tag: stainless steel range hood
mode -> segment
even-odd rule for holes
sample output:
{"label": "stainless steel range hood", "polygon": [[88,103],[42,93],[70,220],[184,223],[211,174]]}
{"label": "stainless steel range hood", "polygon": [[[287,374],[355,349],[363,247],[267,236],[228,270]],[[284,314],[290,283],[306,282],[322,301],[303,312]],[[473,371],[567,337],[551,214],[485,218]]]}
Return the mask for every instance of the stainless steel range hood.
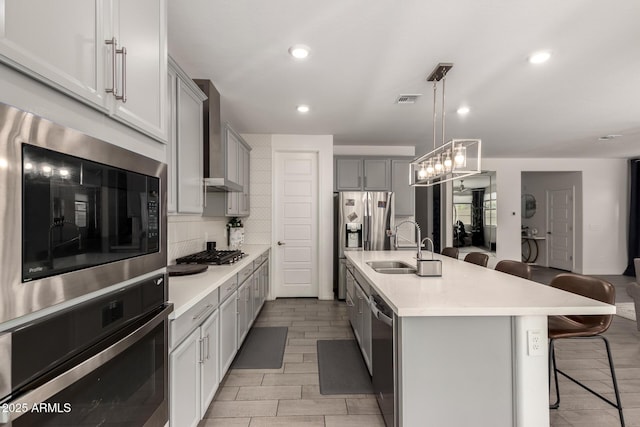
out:
{"label": "stainless steel range hood", "polygon": [[227,157],[223,138],[220,111],[220,95],[218,91],[210,80],[200,79],[193,79],[198,86],[208,97],[203,104],[203,113],[204,117],[203,124],[204,128],[203,151],[203,174],[205,189],[209,192],[213,191],[217,192],[224,191],[242,191],[242,186],[227,179],[227,168],[226,161]]}

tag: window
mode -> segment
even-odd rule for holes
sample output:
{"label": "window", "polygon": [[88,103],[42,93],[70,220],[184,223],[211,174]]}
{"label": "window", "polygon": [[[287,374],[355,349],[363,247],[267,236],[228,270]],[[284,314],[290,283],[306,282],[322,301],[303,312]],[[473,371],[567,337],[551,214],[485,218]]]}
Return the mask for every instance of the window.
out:
{"label": "window", "polygon": [[454,208],[455,214],[454,223],[459,220],[463,222],[465,225],[470,226],[472,222],[472,203],[455,203]]}
{"label": "window", "polygon": [[497,226],[497,202],[496,198],[497,194],[496,192],[491,192],[484,195],[483,205],[484,217],[484,226]]}

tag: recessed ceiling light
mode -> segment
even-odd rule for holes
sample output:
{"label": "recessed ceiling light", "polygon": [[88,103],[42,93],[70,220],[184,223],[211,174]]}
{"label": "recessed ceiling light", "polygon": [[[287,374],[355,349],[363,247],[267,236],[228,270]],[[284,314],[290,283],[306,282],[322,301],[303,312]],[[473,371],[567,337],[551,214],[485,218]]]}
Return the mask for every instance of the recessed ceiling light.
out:
{"label": "recessed ceiling light", "polygon": [[308,46],[300,44],[298,44],[291,46],[288,50],[288,51],[294,58],[299,59],[303,59],[307,58],[310,52],[310,48]]}
{"label": "recessed ceiling light", "polygon": [[540,64],[545,62],[550,59],[551,53],[548,51],[540,51],[532,54],[529,58],[529,62],[533,64]]}
{"label": "recessed ceiling light", "polygon": [[457,109],[457,113],[460,115],[465,115],[469,113],[470,111],[469,107],[463,106]]}
{"label": "recessed ceiling light", "polygon": [[309,112],[310,109],[308,105],[298,105],[296,108],[299,113],[305,113]]}

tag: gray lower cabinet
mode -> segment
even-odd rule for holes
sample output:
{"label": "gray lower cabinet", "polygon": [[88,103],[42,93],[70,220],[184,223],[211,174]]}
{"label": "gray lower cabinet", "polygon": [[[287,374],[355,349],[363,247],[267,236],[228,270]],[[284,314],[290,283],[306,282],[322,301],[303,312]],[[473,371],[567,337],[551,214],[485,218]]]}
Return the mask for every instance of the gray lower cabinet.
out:
{"label": "gray lower cabinet", "polygon": [[170,323],[170,352],[169,359],[170,381],[170,426],[197,426],[211,403],[222,379],[229,369],[250,328],[258,314],[268,294],[269,286],[268,268],[269,256],[267,251],[256,258],[254,262],[247,265],[221,285]]}
{"label": "gray lower cabinet", "polygon": [[362,353],[366,365],[370,373],[372,372],[372,345],[371,322],[371,312],[369,304],[369,300],[370,288],[368,283],[361,278],[357,279],[358,273],[354,271],[352,266],[347,266],[346,300],[348,315],[354,334]]}
{"label": "gray lower cabinet", "polygon": [[172,351],[169,358],[171,377],[170,379],[171,383],[170,424],[174,426],[196,427],[200,419],[200,402],[199,395],[200,383],[199,360],[199,345],[200,331],[198,328],[182,342],[176,349]]}
{"label": "gray lower cabinet", "polygon": [[238,338],[238,349],[239,349],[248,332],[251,321],[253,317],[251,292],[253,283],[252,276],[249,276],[239,288],[237,297],[238,301],[238,332],[237,330]]}
{"label": "gray lower cabinet", "polygon": [[219,319],[219,312],[217,309],[203,324],[200,328],[201,332],[201,394],[200,398],[201,402],[200,413],[200,417],[203,418],[207,409],[214,397],[221,379],[219,375],[218,357]]}
{"label": "gray lower cabinet", "polygon": [[238,291],[234,291],[220,306],[220,326],[219,349],[219,373],[221,378],[224,376],[234,359],[238,346],[238,298],[237,300]]}
{"label": "gray lower cabinet", "polygon": [[170,355],[171,389],[171,407],[170,411],[171,425],[190,426],[197,426],[213,398],[220,382],[218,374],[218,353],[217,349],[218,335],[218,310],[215,310],[200,327],[196,328]]}

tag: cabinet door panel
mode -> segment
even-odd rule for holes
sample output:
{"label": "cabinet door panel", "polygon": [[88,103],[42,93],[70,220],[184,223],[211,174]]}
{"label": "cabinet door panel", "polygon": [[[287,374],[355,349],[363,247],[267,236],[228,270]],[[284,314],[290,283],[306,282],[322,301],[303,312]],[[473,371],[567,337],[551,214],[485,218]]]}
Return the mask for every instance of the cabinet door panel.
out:
{"label": "cabinet door panel", "polygon": [[202,138],[203,127],[202,102],[188,87],[178,80],[177,107],[177,136],[178,148],[177,152],[178,160],[178,211],[182,213],[202,213]]}
{"label": "cabinet door panel", "polygon": [[219,374],[219,378],[223,378],[232,362],[237,350],[237,297],[238,291],[235,291],[220,307],[220,325],[219,348],[220,367]]}
{"label": "cabinet door panel", "polygon": [[[165,103],[164,92],[166,86],[167,64],[166,0],[114,0],[114,34],[120,47],[126,47],[126,68],[119,61],[117,82],[126,81],[127,103],[116,101],[115,116],[144,132],[166,141]],[[124,76],[119,71],[125,68]]]}
{"label": "cabinet door panel", "polygon": [[394,192],[395,202],[395,216],[415,216],[414,205],[414,188],[409,185],[409,180],[410,160],[392,160],[392,191]]}
{"label": "cabinet door panel", "polygon": [[104,84],[103,56],[107,51],[102,35],[103,31],[104,10],[100,8],[103,1],[69,0],[63,2],[46,0],[2,0],[0,6],[0,35],[0,57],[2,61],[17,67],[22,71],[96,107],[101,110],[106,111]]}
{"label": "cabinet door panel", "polygon": [[201,418],[199,393],[200,387],[200,348],[199,343],[200,329],[196,329],[191,335],[170,354],[170,375],[171,393],[170,402],[171,426],[196,426]]}
{"label": "cabinet door panel", "polygon": [[366,191],[389,191],[391,186],[390,161],[386,159],[364,159],[364,178],[363,189]]}
{"label": "cabinet door panel", "polygon": [[240,183],[240,175],[239,171],[238,164],[239,149],[240,143],[232,130],[227,127],[225,131],[227,140],[226,147],[226,167],[227,179],[235,183]]}
{"label": "cabinet door panel", "polygon": [[218,373],[218,361],[219,313],[217,309],[201,326],[201,336],[203,348],[203,361],[201,369],[201,416],[203,418],[218,388],[220,380]]}
{"label": "cabinet door panel", "polygon": [[337,191],[357,191],[362,189],[362,159],[338,158],[335,165],[336,169],[335,184]]}

